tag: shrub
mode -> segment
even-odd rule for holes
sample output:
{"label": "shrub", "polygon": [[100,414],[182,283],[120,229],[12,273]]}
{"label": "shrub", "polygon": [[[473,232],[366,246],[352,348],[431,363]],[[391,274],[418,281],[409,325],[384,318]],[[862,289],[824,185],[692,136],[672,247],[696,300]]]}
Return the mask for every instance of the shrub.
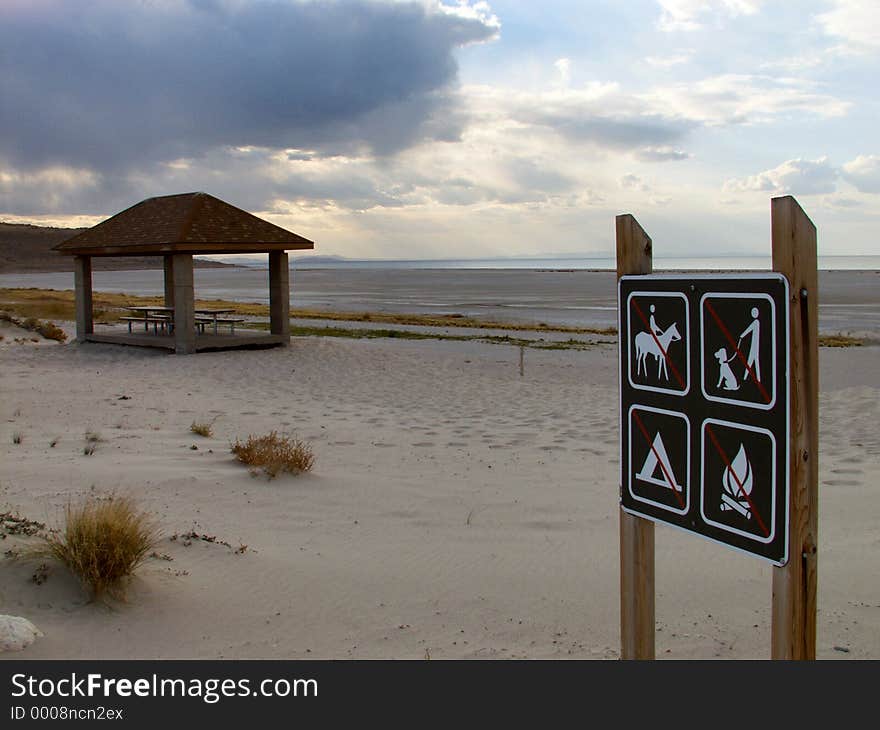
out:
{"label": "shrub", "polygon": [[231,450],[236,456],[237,460],[255,469],[261,468],[271,479],[281,472],[285,471],[295,474],[311,470],[315,459],[311,446],[307,443],[298,439],[278,435],[275,430],[266,435],[257,437],[250,434],[245,442],[238,440],[231,446]]}
{"label": "shrub", "polygon": [[193,421],[190,428],[191,432],[204,437],[213,437],[213,421],[209,422],[199,422]]}
{"label": "shrub", "polygon": [[100,435],[94,432],[88,431],[84,434],[85,443],[83,450],[84,455],[93,455],[96,449],[97,444],[103,440]]}
{"label": "shrub", "polygon": [[90,591],[94,599],[105,594],[121,599],[126,581],[156,547],[160,536],[159,531],[148,514],[138,510],[132,498],[112,495],[104,498],[90,497],[77,505],[70,503],[66,506],[64,524],[60,530],[51,532],[43,538],[44,544],[37,554],[53,558],[68,568]]}

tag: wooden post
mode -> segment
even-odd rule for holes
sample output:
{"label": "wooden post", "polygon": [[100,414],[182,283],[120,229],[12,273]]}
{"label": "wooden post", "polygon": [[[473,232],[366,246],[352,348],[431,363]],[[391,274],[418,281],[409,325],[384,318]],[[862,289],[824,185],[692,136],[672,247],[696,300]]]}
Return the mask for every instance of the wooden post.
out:
{"label": "wooden post", "polygon": [[787,276],[790,287],[790,455],[789,470],[790,498],[790,529],[789,558],[786,566],[773,568],[771,655],[773,659],[815,659],[816,641],[818,465],[818,294],[816,227],[792,196],[771,198],[771,216],[773,269]]}
{"label": "wooden post", "polygon": [[164,306],[169,307],[174,307],[174,287],[173,264],[173,255],[166,254],[163,258],[164,278]]}
{"label": "wooden post", "polygon": [[[627,513],[620,509],[620,599],[621,659],[655,659],[655,579],[654,522]],[[616,216],[617,276],[650,274],[652,270],[652,241],[632,215],[625,214]]]}
{"label": "wooden post", "polygon": [[189,254],[173,254],[172,259],[175,350],[176,354],[191,354],[196,352],[195,344],[196,340],[194,314],[194,293],[193,256]]}
{"label": "wooden post", "polygon": [[76,335],[77,342],[85,342],[88,335],[94,332],[93,313],[92,269],[90,256],[76,255],[74,259]]}
{"label": "wooden post", "polygon": [[274,251],[269,253],[270,320],[270,330],[272,334],[284,337],[289,341],[290,333],[290,310],[289,261],[288,254],[283,251]]}

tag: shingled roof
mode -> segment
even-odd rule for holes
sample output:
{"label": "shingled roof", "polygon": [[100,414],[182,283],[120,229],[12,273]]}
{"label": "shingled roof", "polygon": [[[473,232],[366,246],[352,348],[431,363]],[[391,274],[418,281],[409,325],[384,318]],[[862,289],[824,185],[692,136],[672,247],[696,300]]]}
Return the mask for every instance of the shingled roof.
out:
{"label": "shingled roof", "polygon": [[275,251],[313,249],[313,242],[262,219],[206,193],[189,193],[149,198],[70,238],[54,247],[59,253],[71,255],[113,256],[186,253],[197,254],[252,253]]}

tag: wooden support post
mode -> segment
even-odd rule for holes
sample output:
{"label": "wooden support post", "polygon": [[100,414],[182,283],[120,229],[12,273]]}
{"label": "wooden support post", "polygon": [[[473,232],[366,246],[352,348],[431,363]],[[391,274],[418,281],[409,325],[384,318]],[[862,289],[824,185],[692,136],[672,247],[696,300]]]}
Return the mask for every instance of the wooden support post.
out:
{"label": "wooden support post", "polygon": [[283,251],[269,252],[270,319],[270,330],[272,334],[284,337],[289,341],[290,333],[290,297],[289,274],[289,261],[288,254]]}
{"label": "wooden support post", "polygon": [[771,216],[773,269],[787,276],[790,287],[790,456],[789,469],[790,497],[790,526],[789,559],[785,566],[773,568],[771,655],[773,659],[815,659],[816,641],[818,464],[818,292],[816,228],[792,196],[771,198]]}
{"label": "wooden support post", "polygon": [[189,254],[173,254],[172,259],[175,350],[176,354],[191,354],[196,352],[195,344],[196,340],[194,312],[194,292],[193,257]]}
{"label": "wooden support post", "polygon": [[87,335],[92,334],[94,330],[93,315],[92,269],[90,256],[75,255],[74,260],[76,330],[76,340],[81,343],[86,341]]}
{"label": "wooden support post", "polygon": [[173,256],[167,254],[163,256],[164,276],[164,306],[169,307],[174,307],[174,297]]}
{"label": "wooden support post", "polygon": [[[655,659],[655,579],[654,522],[627,513],[620,509],[620,607],[621,659]],[[652,270],[652,241],[632,215],[625,214],[616,216],[617,276],[650,274]]]}

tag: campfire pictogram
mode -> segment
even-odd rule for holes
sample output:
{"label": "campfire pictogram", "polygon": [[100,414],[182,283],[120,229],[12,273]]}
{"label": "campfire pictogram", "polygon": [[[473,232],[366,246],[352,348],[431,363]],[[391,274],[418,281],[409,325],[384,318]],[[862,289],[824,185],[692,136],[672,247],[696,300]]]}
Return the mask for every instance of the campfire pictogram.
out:
{"label": "campfire pictogram", "polygon": [[724,491],[721,496],[721,503],[720,507],[721,511],[735,510],[747,519],[751,519],[751,510],[748,498],[752,491],[753,485],[753,475],[751,466],[743,444],[741,444],[738,453],[729,465],[725,467],[722,476],[722,484]]}

